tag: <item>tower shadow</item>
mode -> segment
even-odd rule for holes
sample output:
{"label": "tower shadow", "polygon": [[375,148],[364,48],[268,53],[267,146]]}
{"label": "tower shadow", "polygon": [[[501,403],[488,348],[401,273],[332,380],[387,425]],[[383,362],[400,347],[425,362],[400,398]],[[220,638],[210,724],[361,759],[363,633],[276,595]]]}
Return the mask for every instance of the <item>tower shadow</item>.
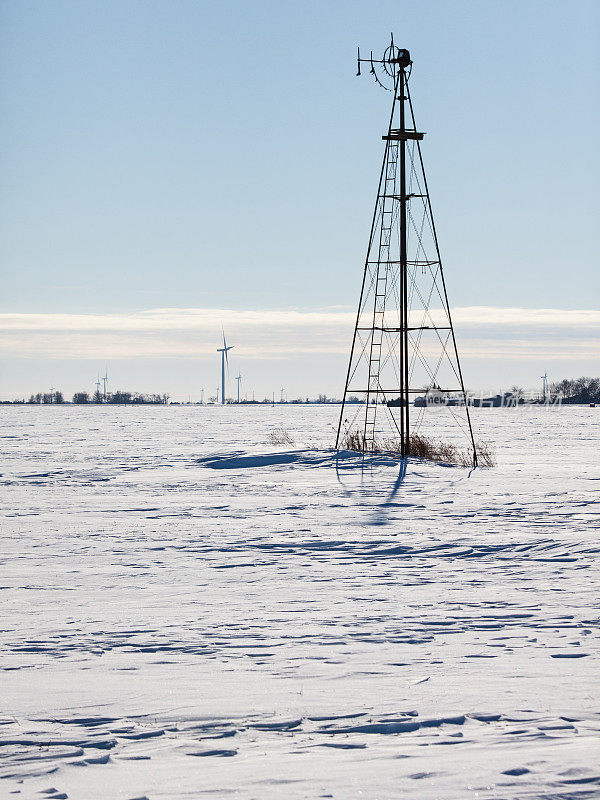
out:
{"label": "tower shadow", "polygon": [[[372,518],[366,523],[370,525],[384,525],[388,521],[389,509],[394,503],[396,497],[400,489],[406,478],[408,470],[408,458],[406,457],[399,462],[399,470],[392,487],[386,497],[381,503],[374,505],[374,512]],[[350,467],[351,473],[355,473],[360,468],[360,489],[365,489],[365,478],[367,473],[372,474],[373,461],[373,457],[368,455],[363,454],[360,458],[360,465],[357,464]],[[337,480],[346,496],[354,498],[354,494],[346,485],[340,472],[340,463],[339,454],[336,454],[335,465]]]}
{"label": "tower shadow", "polygon": [[401,460],[398,475],[389,493],[383,502],[376,507],[372,518],[368,524],[377,526],[386,524],[389,517],[389,509],[392,505],[407,475],[408,458],[406,457]]}

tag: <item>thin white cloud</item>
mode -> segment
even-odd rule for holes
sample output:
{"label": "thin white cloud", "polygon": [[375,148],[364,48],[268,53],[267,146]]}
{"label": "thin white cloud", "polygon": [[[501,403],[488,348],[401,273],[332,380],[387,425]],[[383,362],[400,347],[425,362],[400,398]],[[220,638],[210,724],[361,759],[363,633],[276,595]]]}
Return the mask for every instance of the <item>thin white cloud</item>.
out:
{"label": "thin white cloud", "polygon": [[585,309],[581,310],[550,309],[504,308],[477,306],[470,307],[458,307],[452,310],[453,321],[455,326],[494,325],[533,327],[545,326],[550,328],[561,327],[566,327],[579,329],[588,328],[600,330],[600,310]]}
{"label": "thin white cloud", "polygon": [[317,326],[336,327],[351,324],[355,316],[353,312],[338,311],[325,309],[304,311],[295,309],[242,311],[229,309],[166,308],[120,314],[0,314],[0,329],[7,331],[13,330],[72,331],[117,331],[202,330],[220,330],[222,326],[228,329],[276,327],[304,328]]}
{"label": "thin white cloud", "polygon": [[[354,310],[332,307],[319,309],[241,310],[226,309],[164,308],[120,314],[31,314],[9,313],[0,314],[0,352],[6,357],[33,357],[87,359],[212,357],[220,341],[222,325],[240,358],[279,359],[301,354],[347,355],[355,317]],[[600,349],[600,310],[534,309],[482,307],[457,307],[452,311],[462,356],[477,359],[540,359],[589,360],[598,356]]]}

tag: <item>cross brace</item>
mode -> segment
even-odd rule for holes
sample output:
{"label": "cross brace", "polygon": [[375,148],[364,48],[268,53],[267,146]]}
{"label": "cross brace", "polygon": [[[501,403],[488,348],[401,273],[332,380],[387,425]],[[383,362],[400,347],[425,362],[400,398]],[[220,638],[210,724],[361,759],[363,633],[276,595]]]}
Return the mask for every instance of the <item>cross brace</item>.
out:
{"label": "cross brace", "polygon": [[401,332],[405,330],[409,331],[424,330],[452,330],[451,326],[424,326],[403,328],[397,327],[383,327],[373,326],[365,327],[357,326],[356,330],[365,331],[378,330],[384,332]]}
{"label": "cross brace", "polygon": [[[352,387],[348,389],[348,393],[374,393],[374,389],[357,389]],[[436,389],[433,391],[444,393],[462,393],[462,388],[446,389]],[[391,394],[398,393],[398,387],[391,389],[378,388],[378,393],[383,394]],[[409,389],[404,391],[416,394],[423,393],[425,394],[432,391],[431,387],[428,389]]]}
{"label": "cross brace", "polygon": [[418,140],[422,140],[424,136],[424,132],[418,132],[415,130],[408,130],[390,129],[388,135],[382,136],[382,140],[397,141]]}

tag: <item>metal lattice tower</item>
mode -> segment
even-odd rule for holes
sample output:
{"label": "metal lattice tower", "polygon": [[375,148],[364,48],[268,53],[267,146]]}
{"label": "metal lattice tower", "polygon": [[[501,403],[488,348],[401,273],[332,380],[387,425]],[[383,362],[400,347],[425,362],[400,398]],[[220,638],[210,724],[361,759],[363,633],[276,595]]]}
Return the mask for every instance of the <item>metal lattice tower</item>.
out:
{"label": "metal lattice tower", "polygon": [[[408,84],[412,66],[409,51],[394,46],[393,38],[381,59],[358,57],[358,76],[363,63],[367,63],[377,83],[394,94],[387,132],[383,137],[385,148],[369,241],[336,442],[336,448],[348,432],[356,435],[363,451],[375,451],[377,436],[399,437],[402,458],[410,454],[411,435],[426,430],[431,421],[431,407],[449,412],[473,450],[473,462],[477,463],[476,451],[447,293],[421,150],[422,133],[417,130]],[[417,397],[414,407],[409,404]]]}

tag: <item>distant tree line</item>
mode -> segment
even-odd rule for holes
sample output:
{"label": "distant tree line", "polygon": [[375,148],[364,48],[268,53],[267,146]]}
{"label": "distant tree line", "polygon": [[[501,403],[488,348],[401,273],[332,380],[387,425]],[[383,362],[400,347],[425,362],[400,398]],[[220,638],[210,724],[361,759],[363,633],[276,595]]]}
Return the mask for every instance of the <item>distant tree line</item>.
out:
{"label": "distant tree line", "polygon": [[[147,394],[119,390],[107,393],[105,403],[115,405],[139,405],[143,404],[160,405],[164,405],[168,404],[169,398],[169,394]],[[104,402],[104,395],[97,391],[91,396],[86,392],[76,392],[73,396],[72,402],[79,405],[90,404],[99,404]]]}
{"label": "distant tree line", "polygon": [[[560,397],[563,404],[579,404],[600,403],[600,378],[581,377],[576,379],[564,379],[548,386],[547,395],[554,400]],[[113,392],[107,392],[106,400],[103,393],[98,391],[91,394],[85,391],[75,392],[71,402],[78,405],[95,404],[126,405],[169,405],[169,394],[148,394],[118,390]],[[3,404],[62,404],[66,402],[61,391],[55,390],[51,392],[32,394],[28,400],[0,401]],[[328,397],[324,394],[319,394],[317,400],[305,399],[285,400],[284,403],[297,404],[323,403],[340,404],[340,400]],[[513,386],[508,394],[513,396],[518,404],[524,402],[525,392],[519,386]],[[266,398],[262,400],[240,400],[241,404],[270,404],[274,402],[278,404],[283,401]],[[358,396],[348,396],[346,403],[355,404],[363,402]],[[211,402],[216,402],[217,398],[211,398]],[[228,403],[234,402],[228,399]]]}
{"label": "distant tree line", "polygon": [[62,392],[58,391],[58,390],[50,393],[38,393],[34,395],[31,395],[27,403],[30,404],[63,404],[65,401]]}
{"label": "distant tree line", "polygon": [[600,378],[592,378],[582,377],[577,379],[565,379],[559,382],[551,384],[550,389],[551,396],[555,397],[562,396],[562,403],[571,404],[600,403]]}
{"label": "distant tree line", "polygon": [[[169,402],[169,394],[148,394],[118,390],[107,393],[105,402],[103,393],[97,391],[91,395],[87,392],[75,392],[72,398],[72,403],[78,405],[106,403],[116,405],[138,405],[142,404],[165,405]],[[56,390],[52,392],[32,394],[26,404],[62,404],[66,402],[61,391]],[[18,404],[26,401],[13,401]]]}

